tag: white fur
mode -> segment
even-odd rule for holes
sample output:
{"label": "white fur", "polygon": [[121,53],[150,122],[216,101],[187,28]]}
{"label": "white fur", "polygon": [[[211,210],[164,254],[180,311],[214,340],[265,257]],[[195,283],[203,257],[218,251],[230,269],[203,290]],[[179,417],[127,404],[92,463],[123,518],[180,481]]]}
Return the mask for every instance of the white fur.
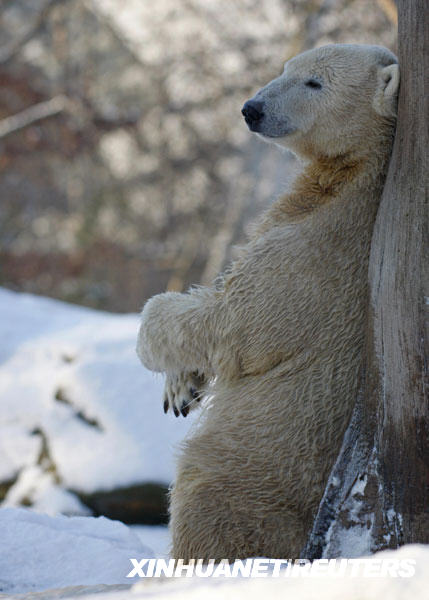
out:
{"label": "white fur", "polygon": [[[180,388],[187,387],[188,374],[198,372],[214,382],[210,391],[214,396],[203,409],[200,426],[184,444],[171,497],[171,522],[174,558],[242,558],[247,556],[296,557],[305,541],[354,404],[362,350],[368,258],[372,228],[385,177],[393,139],[398,81],[396,59],[388,50],[379,47],[337,45],[312,50],[289,61],[284,74],[255,95],[266,103],[272,123],[289,121],[294,131],[279,140],[308,162],[290,194],[278,199],[262,218],[239,258],[213,288],[194,288],[184,294],[170,292],[153,297],[144,307],[137,352],[148,369],[170,373],[180,375]],[[323,94],[307,93],[304,81],[310,74],[324,80]],[[177,394],[169,391],[169,405]]]}

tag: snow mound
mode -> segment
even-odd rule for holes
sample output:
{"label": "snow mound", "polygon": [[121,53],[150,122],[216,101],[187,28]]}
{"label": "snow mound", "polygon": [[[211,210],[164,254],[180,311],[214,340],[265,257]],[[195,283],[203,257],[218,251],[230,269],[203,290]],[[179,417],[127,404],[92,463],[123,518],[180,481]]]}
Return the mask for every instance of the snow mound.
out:
{"label": "snow mound", "polygon": [[135,350],[139,321],[138,315],[116,315],[70,305],[54,300],[0,289],[0,404],[0,482],[14,482],[6,497],[6,505],[31,504],[37,509],[54,514],[61,511],[71,514],[86,514],[81,504],[68,490],[77,490],[86,493],[148,482],[169,484],[173,478],[173,457],[176,444],[186,435],[193,417],[185,419],[163,414],[162,405],[163,378],[144,369],[138,360]]}
{"label": "snow mound", "polygon": [[[415,561],[415,574],[411,577],[326,577],[264,578],[204,579],[184,579],[176,580],[170,579],[161,585],[154,580],[150,583],[146,581],[136,585],[130,590],[122,590],[109,595],[102,593],[96,597],[92,596],[92,600],[143,600],[149,599],[154,600],[216,600],[223,598],[238,600],[282,600],[286,599],[295,600],[427,600],[429,587],[429,546],[417,545],[407,545],[397,550],[379,552],[370,557],[376,561],[382,559],[397,561]],[[86,600],[91,600],[91,596],[86,596]]]}
{"label": "snow mound", "polygon": [[121,523],[104,518],[48,516],[24,509],[0,509],[0,598],[10,598],[10,594],[25,594],[25,600],[52,600],[77,597],[89,600],[190,600],[228,598],[236,600],[280,600],[287,597],[296,600],[378,600],[383,597],[392,600],[426,600],[429,587],[429,546],[409,545],[394,551],[379,552],[371,557],[378,566],[383,558],[390,563],[413,564],[405,570],[407,574],[400,576],[397,568],[393,566],[393,575],[380,577],[380,566],[365,577],[366,569],[361,569],[353,576],[349,570],[347,576],[288,576],[253,578],[203,578],[197,577],[136,579],[140,583],[126,577],[131,568],[130,558],[148,558],[154,555],[129,528]]}
{"label": "snow mound", "polygon": [[138,536],[122,523],[102,517],[67,517],[63,516],[51,517],[25,509],[5,508],[0,510],[0,593],[22,593],[74,585],[129,584],[130,580],[125,577],[130,569],[130,556],[154,556],[153,552],[142,544]]}

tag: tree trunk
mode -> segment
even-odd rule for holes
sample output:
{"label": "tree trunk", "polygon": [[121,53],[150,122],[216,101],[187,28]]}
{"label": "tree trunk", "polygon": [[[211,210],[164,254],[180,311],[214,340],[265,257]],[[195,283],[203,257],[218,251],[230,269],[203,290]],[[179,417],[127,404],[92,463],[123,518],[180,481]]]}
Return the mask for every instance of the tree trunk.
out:
{"label": "tree trunk", "polygon": [[429,31],[426,0],[398,0],[398,43],[401,74],[397,130],[389,170],[374,229],[369,268],[369,301],[365,355],[359,397],[337,461],[333,469],[303,556],[307,558],[346,556],[355,556],[385,548],[395,548],[406,543],[429,543],[429,405],[427,395],[428,324],[425,315],[429,301],[428,278],[428,244],[427,215],[429,141],[427,119],[429,112]]}

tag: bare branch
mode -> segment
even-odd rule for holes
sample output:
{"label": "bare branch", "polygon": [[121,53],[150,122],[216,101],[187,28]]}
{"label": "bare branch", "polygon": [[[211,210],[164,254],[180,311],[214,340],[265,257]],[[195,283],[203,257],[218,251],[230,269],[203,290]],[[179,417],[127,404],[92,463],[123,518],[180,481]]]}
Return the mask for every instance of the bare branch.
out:
{"label": "bare branch", "polygon": [[112,21],[92,0],[83,0],[84,7],[92,14],[103,27],[107,29],[129,54],[136,63],[146,68],[151,68],[142,59],[138,52],[134,48],[132,43],[121,33],[119,29]]}
{"label": "bare branch", "polygon": [[15,57],[22,49],[38,32],[44,24],[49,14],[53,7],[69,0],[48,0],[38,15],[35,21],[32,25],[19,39],[15,40],[10,44],[4,48],[0,48],[0,65],[4,65]]}
{"label": "bare branch", "polygon": [[47,101],[36,104],[14,115],[7,117],[0,121],[0,140],[15,132],[23,129],[34,124],[35,123],[63,112],[67,108],[69,101],[66,96],[60,95]]}

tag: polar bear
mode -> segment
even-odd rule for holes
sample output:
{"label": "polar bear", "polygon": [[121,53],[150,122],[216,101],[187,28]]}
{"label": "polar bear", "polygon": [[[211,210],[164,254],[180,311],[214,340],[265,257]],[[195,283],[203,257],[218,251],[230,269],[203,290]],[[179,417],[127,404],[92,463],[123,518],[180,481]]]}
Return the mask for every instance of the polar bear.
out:
{"label": "polar bear", "polygon": [[362,45],[329,45],[305,52],[288,61],[282,74],[264,87],[241,109],[249,128],[263,138],[289,149],[303,161],[303,167],[290,192],[277,199],[260,219],[241,255],[212,287],[193,287],[186,293],[169,292],[152,297],[143,308],[137,351],[145,367],[167,374],[164,408],[186,416],[210,382],[210,392],[197,427],[185,442],[178,460],[176,481],[170,499],[173,558],[236,559],[252,556],[297,557],[304,544],[347,425],[355,399],[362,351],[368,263],[371,233],[386,173],[394,135],[399,74],[396,56],[383,47]]}

